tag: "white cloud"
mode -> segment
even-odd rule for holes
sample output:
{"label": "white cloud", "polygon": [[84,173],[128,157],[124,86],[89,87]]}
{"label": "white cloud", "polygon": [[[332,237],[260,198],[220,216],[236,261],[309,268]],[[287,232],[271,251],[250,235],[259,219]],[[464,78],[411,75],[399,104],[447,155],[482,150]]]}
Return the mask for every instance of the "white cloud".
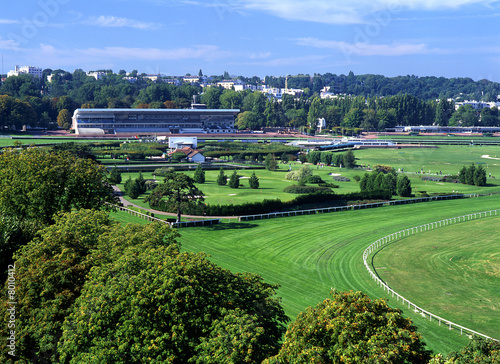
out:
{"label": "white cloud", "polygon": [[2,39],[0,36],[0,49],[13,50],[19,50],[19,43],[13,40],[9,39]]}
{"label": "white cloud", "polygon": [[18,20],[6,19],[0,19],[0,24],[19,24],[22,23]]}
{"label": "white cloud", "polygon": [[119,17],[111,16],[104,16],[102,15],[98,17],[91,17],[82,23],[89,25],[104,27],[129,27],[137,29],[146,30],[153,30],[161,28],[161,24],[150,22],[144,22],[138,21],[131,19]]}
{"label": "white cloud", "polygon": [[96,58],[104,58],[130,60],[150,60],[161,61],[189,59],[205,59],[209,60],[224,57],[229,55],[229,52],[220,51],[218,47],[210,45],[196,45],[191,47],[171,49],[147,48],[110,47],[81,49],[75,51],[80,54]]}
{"label": "white cloud", "polygon": [[351,55],[362,56],[399,56],[429,53],[443,53],[445,52],[434,49],[428,49],[426,44],[407,44],[401,43],[383,44],[357,43],[349,43],[341,41],[323,40],[312,38],[300,38],[296,40],[298,45],[307,46],[317,48],[334,49],[342,52],[347,56]]}
{"label": "white cloud", "polygon": [[253,10],[266,12],[285,19],[334,24],[343,24],[364,23],[367,15],[382,11],[387,11],[394,16],[404,10],[424,10],[455,9],[467,5],[483,5],[487,6],[499,0],[352,0],[346,1],[324,0],[283,0],[279,1],[273,0],[218,0],[217,2],[223,3],[226,8]]}
{"label": "white cloud", "polygon": [[305,65],[309,65],[313,63],[321,62],[329,56],[313,55],[306,55],[308,56],[288,57],[278,58],[262,61],[250,62],[244,63],[247,64],[256,65],[268,67],[282,67],[298,65],[299,66]]}

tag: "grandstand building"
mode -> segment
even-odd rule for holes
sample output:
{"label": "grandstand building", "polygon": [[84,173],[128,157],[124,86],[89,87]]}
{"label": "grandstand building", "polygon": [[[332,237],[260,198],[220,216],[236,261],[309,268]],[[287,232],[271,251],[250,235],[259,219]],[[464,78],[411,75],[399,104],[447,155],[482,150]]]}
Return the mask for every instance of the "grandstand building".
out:
{"label": "grandstand building", "polygon": [[128,134],[132,133],[151,134],[188,134],[231,133],[236,131],[234,125],[236,116],[240,109],[76,109],[72,119],[72,127],[77,135],[96,134]]}

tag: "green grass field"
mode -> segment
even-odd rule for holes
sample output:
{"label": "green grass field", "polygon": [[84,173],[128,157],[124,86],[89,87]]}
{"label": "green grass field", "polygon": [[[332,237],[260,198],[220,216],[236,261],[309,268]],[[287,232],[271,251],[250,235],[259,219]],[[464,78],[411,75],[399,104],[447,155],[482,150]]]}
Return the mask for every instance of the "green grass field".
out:
{"label": "green grass field", "polygon": [[[451,193],[455,191],[462,193],[483,193],[500,192],[500,159],[490,159],[482,158],[483,154],[500,158],[500,147],[458,146],[444,146],[439,148],[375,149],[355,150],[358,165],[372,166],[376,164],[385,164],[404,171],[411,180],[414,193],[422,191],[429,193]],[[255,170],[259,178],[261,187],[256,190],[251,190],[248,185],[248,178],[252,172],[247,170],[237,172],[244,177],[241,181],[243,187],[236,189],[232,189],[227,186],[220,187],[215,183],[219,171],[206,171],[206,183],[198,185],[206,197],[206,204],[237,204],[248,202],[260,201],[267,198],[278,198],[285,201],[293,199],[296,195],[284,193],[282,189],[294,182],[284,179],[289,165],[279,164],[279,171]],[[434,177],[438,171],[444,174],[457,174],[461,167],[472,163],[480,164],[485,167],[488,176],[490,172],[493,178],[487,178],[487,186],[481,187],[439,182],[423,181],[421,177],[429,175],[429,169]],[[337,193],[346,193],[359,191],[359,184],[352,179],[356,175],[362,177],[366,171],[358,169],[350,170],[343,168],[325,166],[321,167],[311,166],[314,175],[319,175],[324,181],[339,184],[339,189],[333,189]],[[342,182],[334,181],[330,173],[338,174],[350,178],[351,182]],[[119,187],[123,190],[123,184],[128,177],[136,178],[139,173],[124,173],[122,176],[123,182]],[[142,202],[144,195],[135,200],[131,201],[143,207],[148,207]],[[153,179],[153,173],[143,173],[144,178]],[[301,165],[297,163],[291,163],[293,170],[299,169]],[[426,174],[415,174],[423,170]],[[187,172],[191,177],[195,172]],[[232,171],[225,171],[228,176]],[[157,176],[158,180],[162,182],[162,178]]]}
{"label": "green grass field", "polygon": [[[203,251],[211,255],[211,260],[218,264],[235,272],[252,272],[262,275],[266,281],[280,284],[279,295],[287,313],[292,318],[309,306],[314,305],[328,297],[331,288],[342,290],[361,290],[374,298],[386,296],[384,291],[378,287],[365,270],[362,260],[362,252],[372,242],[381,237],[404,228],[449,217],[461,215],[469,212],[497,208],[500,202],[500,196],[493,196],[472,199],[447,201],[378,208],[378,209],[294,217],[243,223],[233,223],[207,228],[192,228],[180,230],[183,251]],[[403,307],[394,299],[390,298],[389,303],[396,307],[402,308],[405,314],[413,319],[430,348],[437,352],[445,353],[459,349],[465,345],[467,338],[431,323]],[[421,284],[427,285],[427,281],[422,280]]]}
{"label": "green grass field", "polygon": [[379,276],[395,290],[411,301],[431,312],[459,324],[496,338],[500,338],[500,292],[498,285],[500,274],[500,217],[491,217],[457,224],[410,236],[385,247],[375,255],[373,263]]}

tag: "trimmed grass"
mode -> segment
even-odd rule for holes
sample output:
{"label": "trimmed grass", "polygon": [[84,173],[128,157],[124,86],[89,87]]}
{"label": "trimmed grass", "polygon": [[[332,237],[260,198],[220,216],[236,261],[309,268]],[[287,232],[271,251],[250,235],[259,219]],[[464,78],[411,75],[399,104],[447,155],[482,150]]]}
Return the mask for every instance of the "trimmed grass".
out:
{"label": "trimmed grass", "polygon": [[[211,255],[211,260],[223,267],[235,272],[250,272],[261,274],[266,281],[282,285],[278,291],[287,314],[293,318],[307,307],[314,305],[328,297],[331,288],[342,290],[361,290],[374,298],[386,296],[384,291],[377,286],[367,273],[362,262],[362,251],[372,242],[384,235],[409,227],[470,212],[496,208],[500,200],[500,196],[493,196],[471,199],[415,204],[339,213],[293,217],[244,223],[231,223],[212,227],[181,229],[181,244],[185,251],[203,251]],[[390,304],[403,310],[405,314],[413,319],[430,348],[437,352],[445,353],[459,349],[465,345],[467,338],[431,323],[403,307],[394,299],[388,298]],[[427,281],[422,280],[419,284],[428,285]]]}
{"label": "trimmed grass", "polygon": [[493,217],[461,223],[414,235],[389,245],[377,253],[374,258],[374,265],[380,277],[394,289],[416,304],[442,317],[495,338],[500,338],[500,292],[498,285],[500,274],[500,217]]}

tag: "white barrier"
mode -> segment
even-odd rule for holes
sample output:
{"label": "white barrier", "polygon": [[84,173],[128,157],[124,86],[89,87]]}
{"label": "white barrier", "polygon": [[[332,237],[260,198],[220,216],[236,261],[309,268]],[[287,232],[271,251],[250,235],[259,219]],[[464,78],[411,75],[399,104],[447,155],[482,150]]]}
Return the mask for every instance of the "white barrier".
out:
{"label": "white barrier", "polygon": [[390,234],[379,239],[368,246],[363,253],[363,260],[366,268],[371,276],[383,289],[389,293],[404,305],[408,304],[408,308],[419,314],[425,318],[429,318],[429,321],[436,320],[440,326],[442,324],[448,326],[449,330],[455,329],[460,330],[460,334],[476,335],[490,340],[498,341],[498,340],[447,320],[421,308],[402,296],[391,288],[371,269],[367,261],[368,257],[377,251],[382,247],[387,244],[416,233],[425,231],[459,222],[463,222],[484,217],[496,215],[499,210],[491,210],[454,217],[406,229]]}

